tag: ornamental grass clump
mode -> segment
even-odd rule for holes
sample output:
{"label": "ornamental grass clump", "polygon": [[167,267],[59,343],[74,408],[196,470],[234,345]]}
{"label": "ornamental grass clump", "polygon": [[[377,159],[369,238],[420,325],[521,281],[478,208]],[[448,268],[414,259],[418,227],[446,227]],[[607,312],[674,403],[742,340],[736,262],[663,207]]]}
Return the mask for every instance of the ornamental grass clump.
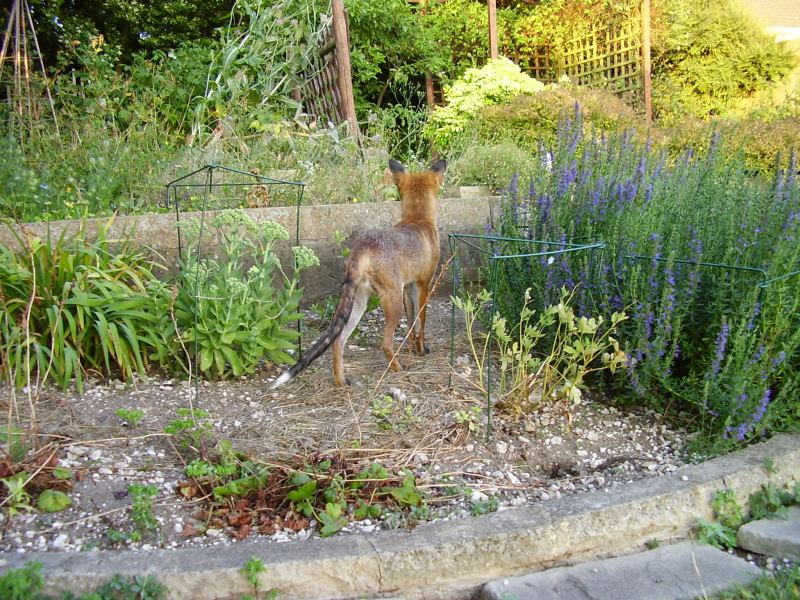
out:
{"label": "ornamental grass clump", "polygon": [[26,385],[36,388],[50,380],[64,388],[73,381],[81,392],[86,372],[118,375],[126,380],[169,353],[172,346],[169,319],[169,291],[153,274],[156,266],[127,240],[111,240],[107,235],[109,223],[99,227],[96,238],[91,239],[83,228],[71,235],[65,230],[57,239],[36,237],[23,229],[20,233],[8,226],[20,249],[14,250],[0,246],[0,377],[19,387]]}
{"label": "ornamental grass clump", "polygon": [[752,173],[715,138],[701,157],[688,150],[674,160],[648,143],[638,143],[629,135],[585,135],[578,109],[561,123],[556,141],[540,151],[539,168],[515,180],[504,195],[502,215],[494,230],[505,235],[552,242],[605,242],[605,250],[502,261],[497,284],[498,309],[512,323],[518,317],[527,287],[543,307],[557,300],[562,286],[578,285],[574,304],[579,315],[610,314],[623,309],[632,317],[620,326],[620,341],[630,357],[625,368],[625,385],[614,384],[618,395],[682,417],[707,435],[701,438],[716,449],[758,439],[768,432],[796,427],[798,418],[792,402],[800,383],[796,357],[800,356],[800,275],[800,244],[796,243],[800,219],[800,190],[795,153],[771,177]]}

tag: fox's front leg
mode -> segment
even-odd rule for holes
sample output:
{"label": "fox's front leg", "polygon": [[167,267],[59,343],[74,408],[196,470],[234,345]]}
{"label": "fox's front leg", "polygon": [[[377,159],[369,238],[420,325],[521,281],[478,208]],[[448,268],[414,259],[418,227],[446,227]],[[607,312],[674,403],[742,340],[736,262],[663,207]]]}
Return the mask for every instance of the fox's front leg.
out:
{"label": "fox's front leg", "polygon": [[389,362],[390,369],[401,372],[402,368],[394,352],[393,344],[395,332],[400,322],[403,311],[403,295],[400,289],[397,289],[381,294],[381,303],[385,318],[385,327],[382,348]]}
{"label": "fox's front leg", "polygon": [[405,311],[408,329],[408,336],[410,341],[409,350],[416,352],[416,341],[418,333],[419,325],[417,317],[417,292],[415,283],[412,282],[405,285],[403,290]]}
{"label": "fox's front leg", "polygon": [[417,292],[416,297],[416,308],[418,312],[416,316],[416,322],[414,342],[415,350],[418,355],[425,355],[431,351],[425,346],[424,331],[426,320],[427,305],[429,298],[429,281],[417,281],[415,287]]}

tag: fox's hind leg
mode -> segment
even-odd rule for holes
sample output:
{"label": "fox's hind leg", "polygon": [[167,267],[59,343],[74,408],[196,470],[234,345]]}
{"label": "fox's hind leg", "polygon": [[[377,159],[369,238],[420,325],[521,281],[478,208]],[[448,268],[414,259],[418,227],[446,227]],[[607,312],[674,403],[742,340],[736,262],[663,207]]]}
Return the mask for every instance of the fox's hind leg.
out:
{"label": "fox's hind leg", "polygon": [[357,288],[354,295],[353,304],[349,317],[340,334],[334,341],[332,345],[334,378],[334,384],[337,386],[342,386],[349,383],[344,376],[343,351],[347,341],[362,317],[366,309],[369,298],[372,291],[370,285],[362,285]]}

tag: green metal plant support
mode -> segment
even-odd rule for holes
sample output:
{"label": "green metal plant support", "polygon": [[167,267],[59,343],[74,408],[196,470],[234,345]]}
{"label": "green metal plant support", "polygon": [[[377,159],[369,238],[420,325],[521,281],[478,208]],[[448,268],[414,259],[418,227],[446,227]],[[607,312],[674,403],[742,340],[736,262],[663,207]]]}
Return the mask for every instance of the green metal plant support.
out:
{"label": "green metal plant support", "polygon": [[[234,208],[232,200],[241,201],[246,195],[246,190],[258,186],[265,186],[268,197],[276,197],[277,202],[284,205],[293,203],[296,208],[295,215],[295,244],[300,246],[300,210],[303,200],[305,183],[274,178],[223,166],[210,164],[193,171],[166,184],[165,204],[167,208],[174,206],[176,225],[180,222],[182,204],[190,204],[192,200],[200,199],[199,206],[190,206],[199,213],[200,230],[196,252],[196,258],[198,265],[203,257],[202,242],[208,210]],[[201,298],[200,273],[198,268],[195,283],[194,311],[195,327],[197,327],[198,303]],[[194,360],[194,400],[199,401],[199,360]],[[183,265],[183,253],[180,227],[176,227],[177,231],[178,252],[179,262]],[[212,196],[219,192],[230,194],[236,192],[229,197],[218,198],[212,207]],[[195,337],[194,357],[199,356],[199,343]],[[298,356],[301,352],[302,336],[298,340]],[[301,335],[301,321],[297,321],[297,330]],[[296,268],[292,262],[292,270]]]}
{"label": "green metal plant support", "polygon": [[[526,259],[555,256],[578,252],[602,250],[607,246],[602,242],[580,244],[498,236],[470,234],[449,234],[449,246],[453,257],[452,272],[452,293],[455,298],[460,292],[460,283],[462,263],[458,248],[463,247],[477,252],[489,261],[489,279],[488,284],[492,299],[489,317],[489,323],[493,322],[496,312],[496,299],[499,268],[506,261],[516,259]],[[491,359],[487,361],[486,374],[486,411],[487,417],[486,440],[490,438],[492,431],[492,375]],[[527,247],[556,247],[555,251],[547,249],[528,252],[508,254],[499,254],[496,250],[496,246],[503,243],[521,244]],[[451,304],[450,359],[451,373],[449,385],[452,385],[452,373],[454,365],[455,341],[455,304]],[[489,334],[489,348],[493,347],[494,337],[490,329]],[[489,248],[484,247],[488,244]]]}

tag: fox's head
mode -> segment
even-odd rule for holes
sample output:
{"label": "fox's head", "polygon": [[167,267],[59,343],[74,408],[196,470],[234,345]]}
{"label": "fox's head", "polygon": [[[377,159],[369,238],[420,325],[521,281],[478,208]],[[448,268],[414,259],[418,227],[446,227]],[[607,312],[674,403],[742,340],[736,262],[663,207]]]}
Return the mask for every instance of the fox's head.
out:
{"label": "fox's head", "polygon": [[447,166],[446,161],[442,159],[435,162],[428,171],[416,173],[408,173],[400,162],[393,160],[389,160],[389,168],[399,192],[401,204],[401,220],[406,221],[436,221],[436,207],[435,200],[439,189],[443,182]]}

